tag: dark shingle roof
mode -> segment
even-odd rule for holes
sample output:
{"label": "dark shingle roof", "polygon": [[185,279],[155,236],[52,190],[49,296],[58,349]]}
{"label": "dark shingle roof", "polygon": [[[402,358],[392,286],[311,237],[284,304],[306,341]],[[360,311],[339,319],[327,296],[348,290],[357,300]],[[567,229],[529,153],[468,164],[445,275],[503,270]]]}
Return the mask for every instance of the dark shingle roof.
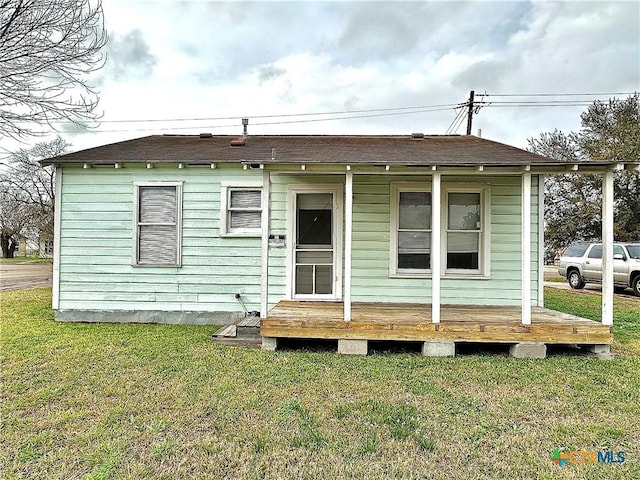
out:
{"label": "dark shingle roof", "polygon": [[470,165],[504,166],[535,165],[558,165],[558,161],[531,153],[521,149],[497,142],[472,136],[426,136],[419,138],[410,135],[400,136],[269,135],[247,137],[242,146],[231,146],[232,140],[238,140],[238,136],[200,136],[154,135],[74,152],[50,159],[42,163],[78,163],[111,164],[116,162],[209,163],[237,162],[256,163],[290,163],[311,164],[316,163],[343,164],[436,165],[465,166]]}

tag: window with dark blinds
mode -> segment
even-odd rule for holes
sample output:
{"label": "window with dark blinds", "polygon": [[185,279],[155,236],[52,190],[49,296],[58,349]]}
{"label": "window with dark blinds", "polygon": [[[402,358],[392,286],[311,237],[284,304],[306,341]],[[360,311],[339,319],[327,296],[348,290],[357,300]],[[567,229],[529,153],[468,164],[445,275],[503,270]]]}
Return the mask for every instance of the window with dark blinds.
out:
{"label": "window with dark blinds", "polygon": [[137,265],[180,265],[180,245],[181,185],[168,184],[156,185],[137,185],[136,260]]}

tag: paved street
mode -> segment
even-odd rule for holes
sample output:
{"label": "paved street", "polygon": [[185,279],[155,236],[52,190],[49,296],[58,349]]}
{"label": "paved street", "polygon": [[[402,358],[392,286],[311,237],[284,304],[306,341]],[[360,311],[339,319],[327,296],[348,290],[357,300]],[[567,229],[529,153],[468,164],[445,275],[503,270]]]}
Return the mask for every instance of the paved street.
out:
{"label": "paved street", "polygon": [[0,291],[16,290],[41,287],[49,287],[52,283],[52,266],[49,262],[45,264],[0,264]]}

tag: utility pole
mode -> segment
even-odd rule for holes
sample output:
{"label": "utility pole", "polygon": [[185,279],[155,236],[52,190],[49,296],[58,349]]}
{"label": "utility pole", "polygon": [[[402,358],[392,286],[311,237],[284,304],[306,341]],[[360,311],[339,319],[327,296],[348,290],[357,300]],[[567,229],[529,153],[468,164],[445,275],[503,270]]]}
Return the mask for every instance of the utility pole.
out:
{"label": "utility pole", "polygon": [[472,121],[474,106],[474,97],[475,93],[474,90],[471,90],[468,105],[468,109],[467,128],[466,135],[471,135],[472,125]]}

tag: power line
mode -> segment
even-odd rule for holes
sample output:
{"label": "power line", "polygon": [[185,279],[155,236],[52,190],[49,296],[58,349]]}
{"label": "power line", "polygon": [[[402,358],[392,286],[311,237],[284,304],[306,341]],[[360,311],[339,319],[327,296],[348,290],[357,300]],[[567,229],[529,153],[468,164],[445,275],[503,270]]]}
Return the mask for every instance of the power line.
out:
{"label": "power line", "polygon": [[601,93],[536,93],[514,94],[487,94],[489,93],[478,94],[482,96],[503,97],[544,97],[553,96],[557,97],[564,96],[595,96],[618,95],[633,95],[638,92],[605,92]]}
{"label": "power line", "polygon": [[[402,115],[407,115],[451,110],[452,106],[445,108],[431,108],[419,110],[380,113],[374,114],[350,115],[334,117],[306,119],[289,120],[258,122],[252,123],[252,126],[311,123],[330,121],[369,118]],[[207,125],[183,127],[161,127],[160,130],[192,130],[197,128],[202,129],[233,128],[239,126],[236,124],[227,124],[225,125]],[[132,132],[155,131],[159,128],[143,128],[141,129],[100,130],[94,130],[98,133],[119,133]],[[264,115],[257,118],[278,118],[278,116],[268,116]],[[383,111],[386,109],[373,109],[367,111]],[[303,115],[313,115],[311,114],[300,114]],[[317,116],[322,114],[313,114]],[[234,119],[239,117],[230,117]]]}
{"label": "power line", "polygon": [[[387,112],[400,111],[421,110],[435,108],[452,108],[458,106],[458,104],[451,103],[447,104],[423,105],[367,109],[319,112],[258,115],[243,115],[219,117],[203,117],[181,118],[153,119],[134,119],[128,120],[124,119],[106,120],[99,121],[102,123],[140,123],[163,122],[207,121],[211,121],[232,120],[240,118],[278,118],[301,117],[327,115],[342,115],[358,113]],[[64,123],[65,121],[54,121],[51,123]]]}
{"label": "power line", "polygon": [[[271,121],[266,121],[251,123],[255,126],[311,123],[414,114],[444,111],[453,109],[457,114],[447,129],[447,133],[457,131],[464,119],[464,107],[469,107],[476,115],[482,107],[507,108],[536,107],[582,107],[590,105],[598,99],[552,100],[489,100],[490,97],[595,97],[613,95],[633,95],[637,92],[568,93],[533,93],[491,94],[486,92],[477,94],[475,101],[469,100],[467,102],[380,108],[319,112],[230,116],[220,117],[206,117],[151,119],[126,119],[104,120],[99,124],[118,123],[162,123],[185,122],[213,122],[243,118],[260,119],[275,119]],[[165,131],[207,129],[236,128],[237,123],[230,124],[212,125],[168,126],[159,127],[114,129],[104,130],[97,128],[86,131],[100,133],[120,133],[154,131],[160,130]],[[64,123],[64,121],[55,121],[54,123]],[[306,117],[324,117],[322,118],[304,118]]]}

